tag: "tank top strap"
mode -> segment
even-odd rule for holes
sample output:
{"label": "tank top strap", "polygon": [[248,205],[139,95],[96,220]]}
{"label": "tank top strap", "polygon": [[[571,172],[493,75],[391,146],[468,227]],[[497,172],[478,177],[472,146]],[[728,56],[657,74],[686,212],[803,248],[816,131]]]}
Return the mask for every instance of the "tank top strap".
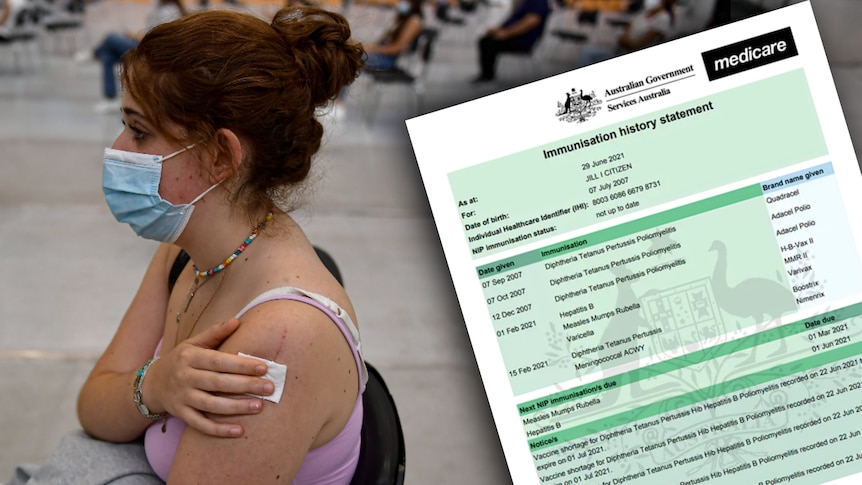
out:
{"label": "tank top strap", "polygon": [[368,378],[368,371],[362,356],[360,335],[349,314],[336,303],[328,297],[295,287],[279,287],[268,290],[256,297],[237,313],[236,318],[240,318],[252,308],[266,302],[285,299],[303,302],[313,306],[324,312],[337,326],[351,346],[360,376],[360,393],[364,391]]}

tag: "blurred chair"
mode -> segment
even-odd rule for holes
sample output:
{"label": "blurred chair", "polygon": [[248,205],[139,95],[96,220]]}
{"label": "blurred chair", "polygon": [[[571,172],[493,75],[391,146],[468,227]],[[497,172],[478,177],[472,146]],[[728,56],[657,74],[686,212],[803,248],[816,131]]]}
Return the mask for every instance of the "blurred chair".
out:
{"label": "blurred chair", "polygon": [[[23,49],[25,45],[34,46],[40,32],[39,17],[39,8],[27,1],[10,2],[11,12],[5,25],[0,26],[0,46],[5,46],[12,54],[15,72],[21,73],[20,56],[24,54]],[[32,48],[29,56],[32,61],[38,61],[39,57],[38,49]]]}
{"label": "blurred chair", "polygon": [[51,41],[49,50],[55,51],[59,45],[68,48],[68,53],[75,53],[78,49],[78,38],[83,32],[86,5],[84,0],[42,0],[44,12],[41,22],[45,30],[50,34],[47,39]]}
{"label": "blurred chair", "polygon": [[372,70],[364,71],[363,75],[369,79],[368,100],[362,100],[366,107],[366,124],[372,125],[383,93],[387,86],[398,86],[410,88],[413,94],[416,113],[421,114],[424,107],[425,84],[439,31],[435,28],[423,28],[408,52],[399,56],[397,68],[386,70]]}
{"label": "blurred chair", "polygon": [[585,10],[577,13],[574,23],[578,27],[577,29],[561,28],[552,29],[550,33],[556,40],[553,56],[556,57],[558,48],[564,43],[572,43],[578,46],[589,42],[591,37],[599,22],[599,11],[595,10]]}
{"label": "blurred chair", "polygon": [[519,82],[528,82],[538,79],[538,68],[536,50],[541,41],[540,39],[530,51],[512,51],[500,52],[498,55],[498,78],[509,79]]}

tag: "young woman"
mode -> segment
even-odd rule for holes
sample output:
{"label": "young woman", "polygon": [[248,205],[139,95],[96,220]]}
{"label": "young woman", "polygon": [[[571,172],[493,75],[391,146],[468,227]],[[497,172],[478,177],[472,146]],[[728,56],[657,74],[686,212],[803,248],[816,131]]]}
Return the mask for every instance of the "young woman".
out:
{"label": "young woman", "polygon": [[422,31],[423,23],[422,0],[400,0],[396,5],[397,13],[392,25],[375,44],[365,44],[364,48],[368,55],[366,62],[366,69],[375,70],[394,69],[399,55],[409,48]]}
{"label": "young woman", "polygon": [[[224,10],[195,13],[152,29],[124,59],[122,112],[125,128],[105,155],[102,187],[114,216],[144,238],[162,241],[113,339],[82,388],[77,409],[84,433],[69,436],[48,462],[30,475],[66,474],[60,483],[91,483],[94,469],[80,470],[80,461],[120,477],[135,473],[171,483],[349,483],[358,458],[365,373],[358,346],[355,312],[345,291],[322,264],[304,233],[285,210],[294,205],[324,131],[314,115],[358,75],[364,54],[360,45],[351,41],[348,23],[340,15],[310,7],[288,7],[278,12],[271,24],[251,15]],[[189,255],[191,263],[176,262],[181,252]],[[168,284],[172,270],[178,276],[172,290]],[[11,483],[27,483],[26,475]]]}

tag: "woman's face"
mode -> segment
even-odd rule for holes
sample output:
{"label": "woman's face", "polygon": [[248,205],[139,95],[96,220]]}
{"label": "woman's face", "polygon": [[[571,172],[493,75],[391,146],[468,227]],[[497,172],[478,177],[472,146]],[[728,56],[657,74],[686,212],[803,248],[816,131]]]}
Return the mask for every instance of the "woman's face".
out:
{"label": "woman's face", "polygon": [[[125,151],[164,156],[181,150],[185,147],[172,142],[154,129],[154,125],[147,120],[140,106],[128,93],[124,93],[122,99],[122,115],[124,128],[113,143],[112,148]],[[161,197],[175,204],[188,203],[211,185],[198,159],[191,155],[192,147],[163,162],[159,191]]]}

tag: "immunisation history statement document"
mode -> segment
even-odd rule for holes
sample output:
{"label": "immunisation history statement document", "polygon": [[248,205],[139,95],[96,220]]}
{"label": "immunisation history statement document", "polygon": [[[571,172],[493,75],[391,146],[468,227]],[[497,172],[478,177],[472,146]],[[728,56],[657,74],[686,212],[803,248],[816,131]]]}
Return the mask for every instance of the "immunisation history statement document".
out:
{"label": "immunisation history statement document", "polygon": [[408,120],[407,127],[512,478],[516,484],[810,484],[862,479],[862,279],[860,275],[862,179],[810,4],[803,3]]}

